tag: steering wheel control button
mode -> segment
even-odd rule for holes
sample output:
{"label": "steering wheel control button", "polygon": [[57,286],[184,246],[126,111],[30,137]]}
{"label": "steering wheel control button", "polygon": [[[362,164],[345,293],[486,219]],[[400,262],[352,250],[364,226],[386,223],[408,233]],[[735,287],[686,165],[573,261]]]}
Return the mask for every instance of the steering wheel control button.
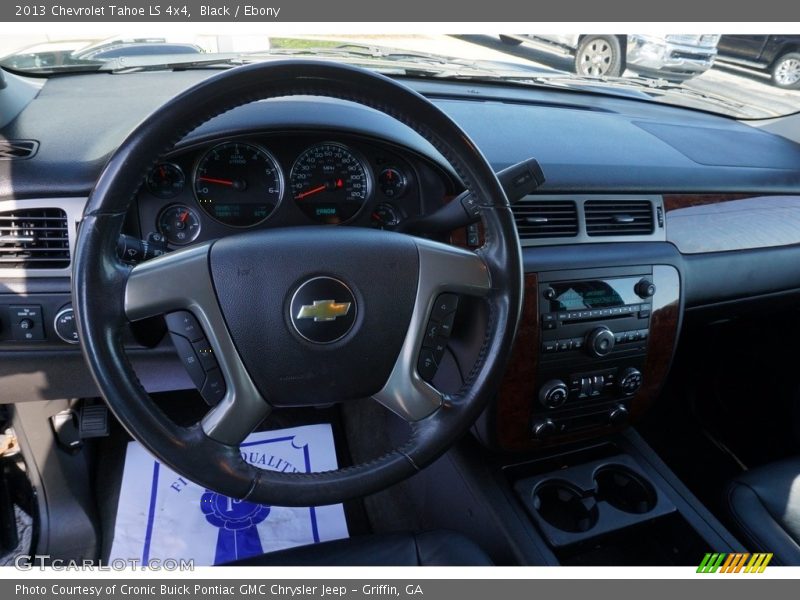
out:
{"label": "steering wheel control button", "polygon": [[203,398],[209,406],[214,406],[220,402],[224,396],[226,391],[225,381],[219,369],[213,369],[206,374],[205,383],[202,387],[201,394]]}
{"label": "steering wheel control button", "polygon": [[290,304],[290,320],[296,332],[305,339],[313,343],[324,344],[335,342],[346,336],[354,326],[357,314],[357,305],[355,296],[348,286],[339,280],[331,277],[321,276],[306,281],[295,291]]}
{"label": "steering wheel control button", "polygon": [[206,339],[203,339],[192,344],[195,352],[203,368],[206,372],[219,367],[214,356],[212,348]]}
{"label": "steering wheel control button", "polygon": [[192,345],[187,339],[176,334],[171,336],[179,357],[183,363],[189,375],[197,389],[202,389],[206,378],[206,374],[201,362]]}
{"label": "steering wheel control button", "polygon": [[79,340],[74,311],[71,305],[67,305],[60,310],[56,315],[54,321],[54,329],[59,338],[63,341],[70,344],[78,344]]}
{"label": "steering wheel control button", "polygon": [[15,341],[40,341],[45,339],[41,306],[37,305],[15,305],[9,307],[10,322],[13,335]]}
{"label": "steering wheel control button", "polygon": [[435,358],[433,350],[430,348],[424,348],[420,351],[417,369],[421,378],[431,382],[438,368],[438,364]]}
{"label": "steering wheel control button", "polygon": [[459,299],[457,295],[453,294],[440,294],[435,301],[431,316],[431,319],[442,320],[449,315],[453,314],[457,310]]}
{"label": "steering wheel control button", "polygon": [[204,339],[204,334],[199,324],[194,316],[189,311],[180,311],[171,313],[165,316],[166,323],[169,331],[185,338],[193,342],[199,341]]}

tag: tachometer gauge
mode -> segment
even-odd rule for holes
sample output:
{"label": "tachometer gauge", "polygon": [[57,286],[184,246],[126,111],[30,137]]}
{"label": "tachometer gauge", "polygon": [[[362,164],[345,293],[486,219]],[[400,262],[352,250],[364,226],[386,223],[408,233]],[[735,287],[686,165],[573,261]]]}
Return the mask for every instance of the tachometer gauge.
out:
{"label": "tachometer gauge", "polygon": [[157,226],[158,230],[169,244],[176,245],[183,245],[193,242],[198,236],[201,228],[199,217],[195,211],[183,205],[173,205],[164,209],[159,215]]}
{"label": "tachometer gauge", "polygon": [[283,191],[283,174],[276,160],[266,149],[251,143],[230,141],[214,146],[201,157],[195,170],[194,181],[195,195],[202,210],[221,223],[237,227],[248,227],[258,224],[270,216],[279,205]]}
{"label": "tachometer gauge", "polygon": [[304,214],[316,221],[328,224],[339,224],[350,220],[356,215],[369,198],[373,186],[369,167],[354,151],[338,143],[328,142],[316,145],[306,150],[296,159],[290,174],[292,194],[296,204]]}

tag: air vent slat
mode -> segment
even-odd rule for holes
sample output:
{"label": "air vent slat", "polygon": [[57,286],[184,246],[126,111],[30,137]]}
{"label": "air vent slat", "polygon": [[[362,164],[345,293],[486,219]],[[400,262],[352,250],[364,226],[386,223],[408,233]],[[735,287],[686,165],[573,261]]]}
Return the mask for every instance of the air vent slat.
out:
{"label": "air vent slat", "polygon": [[654,232],[654,219],[652,203],[647,200],[613,201],[595,200],[587,200],[584,205],[587,236],[609,236],[648,235]]}
{"label": "air vent slat", "polygon": [[22,209],[0,213],[0,263],[5,268],[14,268],[43,269],[47,268],[58,269],[68,268],[70,264],[69,236],[66,211],[54,208],[37,208],[35,209]]}
{"label": "air vent slat", "polygon": [[514,204],[513,210],[518,233],[521,239],[534,239],[568,237],[574,237],[578,235],[578,219],[575,201],[546,201],[528,200]]}

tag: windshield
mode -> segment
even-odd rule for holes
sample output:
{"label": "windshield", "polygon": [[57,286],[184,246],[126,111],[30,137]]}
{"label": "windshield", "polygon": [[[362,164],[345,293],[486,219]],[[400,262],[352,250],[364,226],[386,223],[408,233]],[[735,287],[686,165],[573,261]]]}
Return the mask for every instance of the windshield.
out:
{"label": "windshield", "polygon": [[290,56],[305,56],[355,64],[393,75],[507,83],[523,86],[543,86],[662,102],[744,119],[777,117],[800,111],[800,54],[794,51],[800,44],[800,35],[638,34],[544,34],[516,33],[469,35],[315,35],[290,37],[200,34],[177,37],[133,37],[110,32],[102,36],[3,35],[0,39],[0,66],[13,72],[42,76],[79,72],[113,73],[121,76],[143,70],[214,69]]}

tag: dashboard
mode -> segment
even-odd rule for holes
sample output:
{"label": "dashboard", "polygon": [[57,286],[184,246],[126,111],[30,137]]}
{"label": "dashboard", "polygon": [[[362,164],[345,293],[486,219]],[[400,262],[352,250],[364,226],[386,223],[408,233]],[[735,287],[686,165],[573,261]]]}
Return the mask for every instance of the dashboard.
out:
{"label": "dashboard", "polygon": [[[605,433],[643,415],[665,382],[685,318],[715,318],[748,305],[768,306],[778,296],[798,300],[800,290],[800,144],[726,118],[663,105],[601,95],[473,83],[406,80],[463,127],[497,171],[535,156],[545,172],[545,185],[513,206],[526,270],[523,318],[506,378],[493,409],[480,420],[475,431],[488,444],[512,451]],[[404,221],[433,212],[464,188],[438,151],[410,129],[375,110],[334,99],[295,97],[251,103],[219,116],[189,134],[164,156],[154,157],[124,226],[126,235],[166,245],[167,251],[253,229],[316,225],[323,232],[337,226],[393,228]],[[5,386],[0,402],[90,396],[97,392],[69,331],[70,258],[85,201],[108,158],[143,117],[166,100],[210,74],[203,71],[106,76],[84,75],[51,79],[0,136],[8,140],[36,140],[35,153],[22,159],[0,161],[0,227],[4,236],[37,231],[38,248],[2,244],[0,258],[0,374]],[[193,388],[162,327],[154,331],[127,331],[131,359],[149,392]],[[437,386],[458,388],[462,361],[481,341],[453,336]],[[451,233],[451,242],[471,249],[481,244],[481,230],[468,227]]]}

